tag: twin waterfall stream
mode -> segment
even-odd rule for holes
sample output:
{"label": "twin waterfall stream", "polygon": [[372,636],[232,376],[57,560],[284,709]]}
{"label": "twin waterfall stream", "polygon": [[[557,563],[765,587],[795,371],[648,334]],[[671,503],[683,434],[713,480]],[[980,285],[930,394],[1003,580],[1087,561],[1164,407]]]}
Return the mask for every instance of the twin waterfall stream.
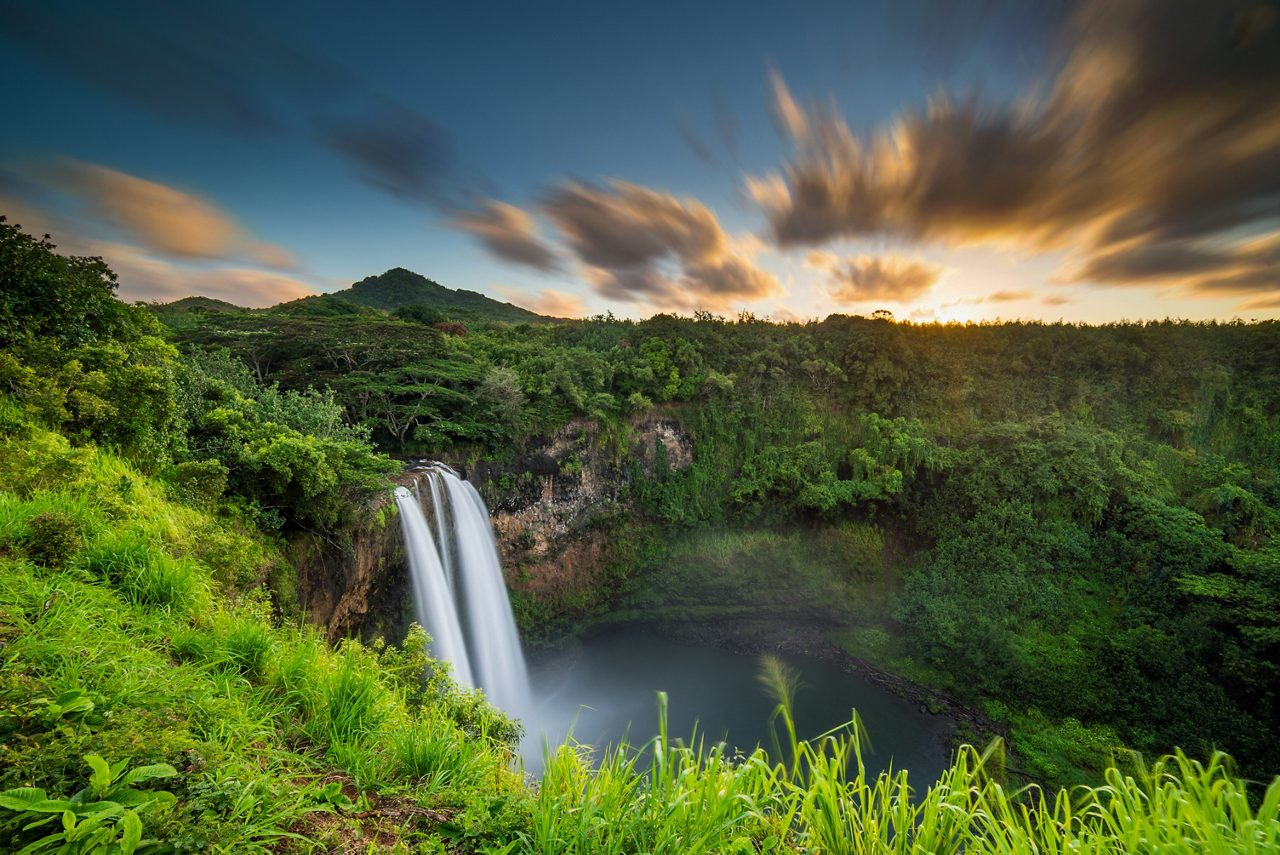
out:
{"label": "twin waterfall stream", "polygon": [[529,710],[530,692],[527,670],[506,588],[487,508],[475,487],[444,465],[437,464],[422,472],[413,489],[398,487],[395,492],[410,566],[417,619],[432,637],[432,656],[451,663],[456,681],[464,686],[481,688],[492,704],[517,717]]}

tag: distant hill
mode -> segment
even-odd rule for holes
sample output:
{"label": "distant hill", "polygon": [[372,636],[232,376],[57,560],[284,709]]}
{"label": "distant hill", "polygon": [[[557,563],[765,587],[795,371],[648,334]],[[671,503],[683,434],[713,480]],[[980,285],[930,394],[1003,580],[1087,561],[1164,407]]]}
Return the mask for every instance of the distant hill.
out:
{"label": "distant hill", "polygon": [[189,316],[210,313],[261,311],[307,317],[335,317],[394,311],[405,307],[424,307],[435,310],[450,319],[501,321],[511,323],[545,323],[554,319],[472,291],[451,289],[405,268],[394,268],[380,275],[368,277],[341,291],[310,296],[280,304],[265,310],[246,309],[225,301],[202,296],[193,296],[150,307],[167,322],[195,323],[197,319]]}
{"label": "distant hill", "polygon": [[472,291],[451,289],[409,270],[397,267],[377,276],[372,276],[358,282],[348,289],[327,294],[324,298],[341,300],[358,305],[390,312],[403,307],[420,305],[436,309],[451,317],[470,317],[514,323],[535,323],[548,322],[549,318],[506,302],[502,302]]}
{"label": "distant hill", "polygon": [[166,303],[157,304],[152,308],[164,312],[180,313],[187,312],[237,312],[246,311],[241,307],[225,301],[203,296],[191,296]]}

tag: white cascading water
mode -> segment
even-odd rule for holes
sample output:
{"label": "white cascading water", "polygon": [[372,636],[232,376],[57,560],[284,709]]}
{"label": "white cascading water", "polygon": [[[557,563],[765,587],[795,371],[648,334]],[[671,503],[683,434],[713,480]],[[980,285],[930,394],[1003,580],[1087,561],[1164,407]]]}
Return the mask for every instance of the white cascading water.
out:
{"label": "white cascading water", "polygon": [[521,715],[530,709],[527,670],[503,576],[488,512],[476,488],[445,466],[439,465],[427,474],[437,538],[433,541],[420,500],[403,487],[395,490],[414,581],[413,588],[419,619],[433,637],[433,656],[453,662],[455,677],[464,685],[481,687],[490,701],[511,715]]}
{"label": "white cascading water", "polygon": [[448,523],[446,517],[443,489],[441,485],[442,477],[440,471],[430,471],[427,477],[432,499],[432,505],[436,531],[436,542],[444,568],[446,577],[456,601],[458,588],[454,564],[452,541],[448,535]]}
{"label": "white cascading water", "polygon": [[522,713],[529,708],[529,688],[527,670],[503,576],[496,544],[487,509],[474,486],[458,477],[454,472],[442,467],[440,471],[452,519],[453,537],[456,548],[457,572],[466,614],[464,622],[471,642],[472,661],[478,684],[494,704],[510,713]]}
{"label": "white cascading water", "polygon": [[420,623],[432,637],[432,655],[439,660],[451,662],[456,681],[468,687],[475,685],[464,638],[442,564],[418,498],[405,487],[397,487],[395,494],[410,565],[417,616]]}

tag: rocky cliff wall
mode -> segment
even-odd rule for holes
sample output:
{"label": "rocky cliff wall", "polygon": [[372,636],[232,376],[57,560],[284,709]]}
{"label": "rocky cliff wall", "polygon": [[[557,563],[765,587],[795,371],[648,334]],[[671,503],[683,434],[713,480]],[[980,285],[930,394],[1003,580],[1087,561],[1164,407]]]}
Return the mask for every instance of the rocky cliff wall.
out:
{"label": "rocky cliff wall", "polygon": [[[603,604],[613,592],[617,575],[633,558],[635,543],[627,534],[634,526],[635,513],[628,500],[632,478],[652,469],[660,445],[669,465],[680,470],[692,461],[692,440],[674,417],[665,414],[636,421],[623,438],[603,438],[598,423],[575,419],[550,436],[530,443],[511,459],[500,462],[489,458],[444,460],[475,484],[489,506],[507,583],[514,593],[518,618],[537,635],[551,636],[563,628],[563,622]],[[407,557],[391,491],[368,507],[366,521],[344,542],[332,542],[311,534],[294,537],[288,545],[288,558],[297,571],[298,597],[310,621],[324,628],[330,638],[380,635],[390,641],[399,640],[412,617]],[[407,485],[417,477],[408,471],[396,480]]]}
{"label": "rocky cliff wall", "polygon": [[323,628],[330,640],[360,635],[384,634],[391,641],[407,624],[405,610],[408,594],[408,568],[403,539],[393,498],[389,489],[386,496],[377,499],[367,509],[364,522],[342,541],[330,540],[314,534],[302,534],[291,538],[287,544],[286,557],[296,570],[299,601],[309,621]]}

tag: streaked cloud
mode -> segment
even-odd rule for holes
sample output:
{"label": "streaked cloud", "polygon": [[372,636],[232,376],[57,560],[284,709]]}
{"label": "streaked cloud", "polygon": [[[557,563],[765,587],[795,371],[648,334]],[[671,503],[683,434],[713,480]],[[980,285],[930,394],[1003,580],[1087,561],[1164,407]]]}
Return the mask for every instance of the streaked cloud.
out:
{"label": "streaked cloud", "polygon": [[85,207],[89,216],[118,229],[132,239],[153,252],[180,259],[225,260],[249,260],[282,270],[293,269],[297,262],[287,249],[253,239],[229,214],[207,199],[163,184],[97,165],[67,160],[52,170],[53,183],[62,191],[78,199]]}
{"label": "streaked cloud", "polygon": [[515,288],[499,287],[499,291],[511,303],[549,317],[562,318],[580,318],[585,316],[587,311],[584,299],[580,296],[552,289],[545,289],[535,292],[530,292]]}
{"label": "streaked cloud", "polygon": [[194,263],[159,256],[147,247],[86,236],[73,222],[35,207],[17,198],[0,195],[0,211],[30,234],[51,234],[60,254],[102,257],[118,277],[118,297],[128,301],[166,302],[194,295],[214,297],[245,307],[264,307],[316,293],[317,289],[304,280],[273,270],[264,270],[240,265],[210,268],[205,261]]}
{"label": "streaked cloud", "polygon": [[1031,290],[1002,290],[991,293],[985,297],[985,302],[991,303],[1014,302],[1024,301],[1032,299],[1035,295]]}
{"label": "streaked cloud", "polygon": [[698,159],[708,166],[717,167],[725,166],[727,162],[737,162],[739,158],[738,144],[739,126],[738,119],[725,93],[715,89],[710,98],[709,114],[713,128],[711,133],[703,133],[686,113],[680,113],[674,118],[673,125],[679,138]]}
{"label": "streaked cloud", "polygon": [[8,37],[11,48],[39,55],[101,92],[119,98],[161,119],[255,139],[301,141],[327,150],[343,159],[364,182],[400,200],[447,212],[466,207],[478,196],[493,193],[481,175],[462,158],[450,132],[434,120],[370,84],[368,76],[306,46],[301,39],[281,36],[265,28],[257,14],[244,14],[226,5],[168,4],[161,8],[146,0],[119,0],[110,4],[6,3],[0,38]]}
{"label": "streaked cloud", "polygon": [[549,194],[543,207],[571,247],[584,263],[606,268],[627,268],[649,264],[670,257],[697,263],[712,263],[725,255],[727,241],[714,214],[699,201],[689,198],[682,199],[622,181],[612,180],[602,186],[573,182],[558,187]]}
{"label": "streaked cloud", "polygon": [[828,294],[837,304],[848,304],[873,301],[906,303],[914,301],[928,292],[937,282],[942,272],[939,267],[919,261],[892,256],[867,256],[863,255],[839,261],[829,269]]}
{"label": "streaked cloud", "polygon": [[810,124],[805,110],[796,102],[782,77],[776,70],[772,70],[769,76],[773,97],[774,115],[780,129],[787,137],[799,143],[807,142],[810,134]]}
{"label": "streaked cloud", "polygon": [[1195,0],[1085,0],[1067,25],[1065,57],[1055,76],[1030,90],[1023,101],[995,105],[936,97],[923,112],[906,112],[881,134],[860,137],[835,111],[801,108],[779,76],[773,75],[774,111],[795,152],[780,172],[749,178],[746,189],[766,214],[773,239],[782,246],[816,245],[839,238],[889,235],[948,244],[1016,244],[1037,251],[1066,248],[1071,256],[1070,279],[1095,284],[1171,284],[1191,295],[1253,294],[1280,290],[1273,250],[1280,238],[1275,219],[1280,207],[1280,17],[1274,5],[1243,0],[1209,4]]}
{"label": "streaked cloud", "polygon": [[465,166],[450,133],[439,124],[402,105],[389,102],[376,109],[337,116],[322,116],[315,121],[321,140],[334,151],[347,159],[361,179],[371,186],[405,202],[420,203],[448,212],[468,207],[477,197],[492,190],[479,173]]}
{"label": "streaked cloud", "polygon": [[545,198],[542,208],[584,269],[589,283],[599,294],[611,300],[646,303],[660,309],[724,308],[781,294],[783,290],[774,275],[756,266],[752,257],[761,244],[750,237],[735,239],[726,234],[713,212],[696,199],[680,197],[614,179],[602,185],[573,182],[557,186]]}
{"label": "streaked cloud", "polygon": [[166,302],[194,295],[208,296],[249,308],[264,307],[316,293],[316,289],[301,280],[272,271],[238,267],[214,269],[196,269],[159,258],[136,246],[109,242],[90,242],[76,249],[86,254],[101,256],[119,276],[119,295],[122,299]]}
{"label": "streaked cloud", "polygon": [[1280,309],[1280,296],[1274,296],[1243,303],[1240,308],[1246,310],[1265,310]]}
{"label": "streaked cloud", "polygon": [[476,210],[460,214],[453,221],[458,228],[477,237],[488,250],[499,258],[532,267],[543,272],[551,272],[561,268],[560,261],[556,254],[541,238],[532,216],[521,208],[496,200],[486,200]]}

